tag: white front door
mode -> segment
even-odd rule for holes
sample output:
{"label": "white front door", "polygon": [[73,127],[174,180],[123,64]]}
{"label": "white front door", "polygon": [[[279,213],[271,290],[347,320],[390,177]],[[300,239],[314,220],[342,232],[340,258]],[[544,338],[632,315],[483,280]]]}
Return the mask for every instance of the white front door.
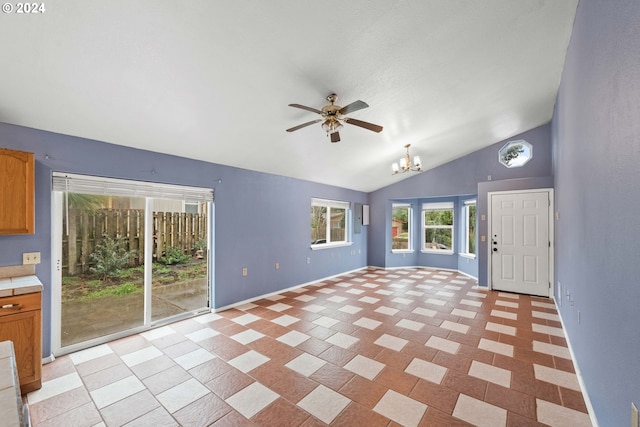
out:
{"label": "white front door", "polygon": [[516,193],[490,193],[490,235],[491,285],[493,289],[547,297],[550,293],[550,250],[551,242],[549,224],[550,192],[546,190]]}

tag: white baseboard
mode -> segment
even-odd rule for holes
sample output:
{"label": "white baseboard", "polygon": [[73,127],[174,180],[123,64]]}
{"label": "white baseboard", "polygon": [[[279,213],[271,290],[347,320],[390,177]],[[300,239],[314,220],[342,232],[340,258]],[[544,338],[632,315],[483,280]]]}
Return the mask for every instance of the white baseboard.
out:
{"label": "white baseboard", "polygon": [[551,298],[554,302],[565,336],[572,361],[583,397],[585,402],[590,419],[593,427],[599,427],[595,412],[591,402],[578,364],[569,338],[566,332],[565,324],[564,323],[561,312],[558,307],[557,300],[556,302],[555,296],[551,296]]}
{"label": "white baseboard", "polygon": [[214,308],[213,307],[211,311],[215,313],[223,311],[240,306],[262,299],[267,298],[271,296],[278,295],[282,293],[294,290],[299,288],[332,279],[333,278],[341,276],[365,269],[367,269],[370,267],[363,267],[357,269],[337,274],[320,279],[308,282],[265,294],[227,305],[222,307]]}

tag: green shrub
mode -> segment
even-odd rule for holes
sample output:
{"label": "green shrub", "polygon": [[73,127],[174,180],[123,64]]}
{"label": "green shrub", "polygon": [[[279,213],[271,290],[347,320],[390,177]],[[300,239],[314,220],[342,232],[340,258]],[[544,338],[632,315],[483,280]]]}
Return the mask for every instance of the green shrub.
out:
{"label": "green shrub", "polygon": [[191,257],[178,248],[172,247],[167,247],[164,254],[158,261],[165,265],[182,264],[187,263]]}
{"label": "green shrub", "polygon": [[109,278],[115,278],[122,274],[122,270],[127,267],[132,253],[122,248],[119,241],[109,237],[105,237],[100,243],[96,245],[94,252],[90,254],[90,259],[95,265],[89,268],[92,273],[104,279]]}

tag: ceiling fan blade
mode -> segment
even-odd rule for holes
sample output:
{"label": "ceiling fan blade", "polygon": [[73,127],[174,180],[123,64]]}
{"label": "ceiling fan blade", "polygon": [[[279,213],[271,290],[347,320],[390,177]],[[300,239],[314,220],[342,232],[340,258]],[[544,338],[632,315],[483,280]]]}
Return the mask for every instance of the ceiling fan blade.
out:
{"label": "ceiling fan blade", "polygon": [[324,119],[318,119],[316,120],[315,120],[301,124],[297,126],[290,128],[285,131],[289,132],[292,132],[300,129],[313,124],[318,123]]}
{"label": "ceiling fan blade", "polygon": [[352,118],[346,118],[346,117],[342,120],[346,123],[364,128],[378,133],[382,131],[384,127]]}
{"label": "ceiling fan blade", "polygon": [[331,142],[334,143],[339,142],[340,140],[339,132],[335,132],[331,134],[330,133]]}
{"label": "ceiling fan blade", "polygon": [[289,104],[290,107],[293,107],[302,109],[313,112],[319,114],[323,115],[322,111],[318,110],[314,108],[305,106],[298,104]]}
{"label": "ceiling fan blade", "polygon": [[364,102],[360,100],[358,100],[341,108],[338,112],[338,113],[342,115],[347,114],[369,107],[369,105]]}

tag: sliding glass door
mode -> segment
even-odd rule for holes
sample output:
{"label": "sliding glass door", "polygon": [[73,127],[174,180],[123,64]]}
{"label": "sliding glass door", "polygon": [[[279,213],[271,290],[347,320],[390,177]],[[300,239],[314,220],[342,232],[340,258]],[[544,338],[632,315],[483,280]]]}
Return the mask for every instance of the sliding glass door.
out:
{"label": "sliding glass door", "polygon": [[212,190],[154,184],[72,175],[54,174],[54,209],[53,252],[56,259],[53,284],[53,351],[59,354],[73,351],[207,310],[209,306],[210,270],[209,231]]}

